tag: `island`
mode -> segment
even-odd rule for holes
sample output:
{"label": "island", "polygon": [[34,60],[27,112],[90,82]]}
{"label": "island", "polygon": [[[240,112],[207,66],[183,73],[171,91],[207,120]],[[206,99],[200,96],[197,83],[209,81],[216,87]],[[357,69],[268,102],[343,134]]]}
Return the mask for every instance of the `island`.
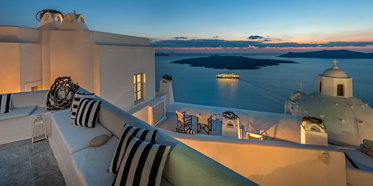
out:
{"label": "island", "polygon": [[291,52],[278,56],[279,57],[298,58],[373,58],[373,53],[367,53],[351,51],[343,49],[339,50],[324,50],[320,51],[304,52]]}
{"label": "island", "polygon": [[155,56],[169,56],[169,54],[161,52],[159,53],[155,53]]}
{"label": "island", "polygon": [[260,59],[256,59],[239,56],[224,56],[212,55],[214,56],[185,59],[172,62],[171,63],[185,64],[189,64],[189,66],[196,67],[201,67],[218,69],[239,70],[255,69],[259,69],[264,66],[278,65],[281,63],[297,63],[295,62],[282,60]]}

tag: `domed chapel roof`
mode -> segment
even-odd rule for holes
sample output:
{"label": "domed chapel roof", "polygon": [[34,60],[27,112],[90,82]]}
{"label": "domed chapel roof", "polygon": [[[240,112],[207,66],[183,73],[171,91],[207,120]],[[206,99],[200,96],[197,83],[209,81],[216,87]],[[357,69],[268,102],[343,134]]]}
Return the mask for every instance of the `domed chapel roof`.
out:
{"label": "domed chapel roof", "polygon": [[336,64],[339,61],[334,60],[334,66],[333,64],[332,68],[328,69],[323,72],[322,76],[337,78],[346,78],[348,77],[346,73],[342,70],[340,70]]}

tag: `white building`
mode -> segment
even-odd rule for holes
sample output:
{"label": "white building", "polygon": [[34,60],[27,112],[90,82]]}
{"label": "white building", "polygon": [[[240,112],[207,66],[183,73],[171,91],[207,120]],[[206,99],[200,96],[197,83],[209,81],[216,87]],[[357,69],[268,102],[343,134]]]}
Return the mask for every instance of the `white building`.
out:
{"label": "white building", "polygon": [[363,103],[360,99],[353,97],[352,78],[347,76],[345,72],[339,69],[335,60],[332,68],[328,69],[318,76],[318,91],[311,94],[300,99],[294,107],[292,111],[292,115],[306,116],[310,116],[322,119],[326,127],[326,131],[328,134],[329,141],[338,144],[346,144],[358,146],[362,143],[363,139],[371,139],[373,132],[373,111],[371,107],[369,107],[367,103]]}
{"label": "white building", "polygon": [[0,26],[0,71],[0,94],[5,93],[49,89],[56,78],[62,76],[70,76],[73,81],[86,89],[107,100],[122,109],[128,111],[155,98],[155,87],[154,48],[149,45],[149,39],[94,31],[89,30],[84,16],[79,14],[73,13],[66,14],[64,18],[58,13],[45,13],[38,28],[30,28],[14,26]]}

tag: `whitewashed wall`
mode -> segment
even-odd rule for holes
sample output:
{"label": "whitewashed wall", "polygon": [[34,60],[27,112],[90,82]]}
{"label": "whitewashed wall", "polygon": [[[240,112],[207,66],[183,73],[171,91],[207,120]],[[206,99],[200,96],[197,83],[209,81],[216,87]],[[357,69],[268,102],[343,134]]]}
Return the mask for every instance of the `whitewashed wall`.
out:
{"label": "whitewashed wall", "polygon": [[145,90],[145,99],[143,103],[155,98],[155,86],[154,47],[140,47],[120,46],[100,45],[100,96],[113,104],[126,111],[131,110],[134,106],[134,84],[133,75],[139,73],[146,73]]}
{"label": "whitewashed wall", "polygon": [[20,75],[19,48],[19,44],[17,43],[1,43],[0,41],[0,67],[1,65],[0,72],[1,76],[0,81],[0,94],[7,93],[15,92],[19,92],[20,90],[20,80],[21,82]]}

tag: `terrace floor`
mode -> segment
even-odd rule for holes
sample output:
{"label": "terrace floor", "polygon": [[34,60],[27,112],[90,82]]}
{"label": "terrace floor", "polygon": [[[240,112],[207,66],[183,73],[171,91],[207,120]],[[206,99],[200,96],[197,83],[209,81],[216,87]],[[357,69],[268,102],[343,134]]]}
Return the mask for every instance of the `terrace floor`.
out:
{"label": "terrace floor", "polygon": [[28,140],[23,140],[0,145],[0,185],[3,186],[13,185],[26,186],[43,186],[47,185],[60,186],[65,186],[65,182],[62,174],[59,169],[56,159],[51,148],[48,140],[40,141],[32,144],[30,139],[26,139]]}

